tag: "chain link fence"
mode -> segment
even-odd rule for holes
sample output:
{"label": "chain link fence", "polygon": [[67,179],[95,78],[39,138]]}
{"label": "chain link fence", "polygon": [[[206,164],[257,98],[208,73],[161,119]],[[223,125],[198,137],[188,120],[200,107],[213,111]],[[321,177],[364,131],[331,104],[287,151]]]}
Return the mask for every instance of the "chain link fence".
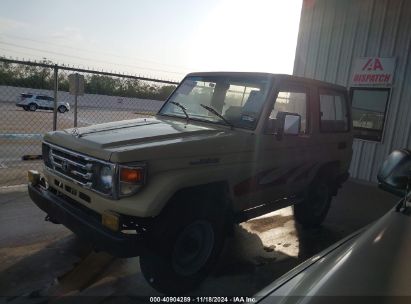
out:
{"label": "chain link fence", "polygon": [[[176,86],[177,82],[155,79],[59,66],[46,61],[39,63],[27,62],[0,58],[0,187],[22,184],[26,182],[26,170],[33,169],[41,170],[42,164],[40,157],[42,136],[45,132],[73,127],[76,120],[78,127],[107,122],[151,116],[155,114],[162,105],[164,101]],[[77,117],[75,117],[75,107],[74,96],[69,94],[69,74],[78,73],[84,76],[85,82],[85,94],[77,98]],[[55,97],[57,101],[56,115],[54,112]]]}

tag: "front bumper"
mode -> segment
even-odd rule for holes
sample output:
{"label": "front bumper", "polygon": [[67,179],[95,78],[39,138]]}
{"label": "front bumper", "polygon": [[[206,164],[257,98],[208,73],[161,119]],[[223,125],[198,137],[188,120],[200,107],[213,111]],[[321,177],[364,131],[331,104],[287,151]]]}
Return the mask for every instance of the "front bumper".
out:
{"label": "front bumper", "polygon": [[105,251],[114,256],[119,257],[129,257],[138,256],[143,247],[144,239],[144,234],[127,234],[110,230],[102,225],[96,216],[90,216],[91,210],[87,210],[88,208],[72,203],[49,191],[38,186],[33,186],[29,183],[28,188],[29,195],[33,202],[49,216],[53,220],[62,224],[80,237],[92,243],[97,250]]}

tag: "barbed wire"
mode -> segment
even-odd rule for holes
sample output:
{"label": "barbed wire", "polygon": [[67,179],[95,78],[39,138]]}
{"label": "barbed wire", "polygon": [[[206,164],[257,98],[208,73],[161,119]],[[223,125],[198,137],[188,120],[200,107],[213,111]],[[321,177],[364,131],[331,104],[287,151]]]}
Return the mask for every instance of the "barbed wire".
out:
{"label": "barbed wire", "polygon": [[17,44],[4,42],[0,41],[0,44],[34,51],[60,56],[71,58],[79,60],[98,62],[98,63],[112,65],[125,67],[130,68],[143,70],[147,70],[157,72],[167,73],[179,75],[184,75],[184,73],[179,72],[160,69],[142,67],[140,66],[131,65],[118,63],[115,63],[103,60],[98,59],[79,56],[66,54],[61,52],[57,52],[53,51],[30,47],[26,46],[19,45]]}
{"label": "barbed wire", "polygon": [[[1,57],[0,55],[0,62],[28,65],[49,68],[57,68],[62,70],[73,71],[88,73],[92,73],[100,75],[129,78],[134,79],[148,81],[156,82],[161,83],[172,84],[176,85],[180,82],[173,80],[169,80],[158,78],[145,77],[141,76],[119,73],[104,71],[103,69],[100,71],[95,70],[86,68],[81,68],[73,66],[72,67],[64,65],[54,64],[50,64],[42,62],[32,61],[27,61],[16,59]],[[46,58],[43,59],[46,60]]]}

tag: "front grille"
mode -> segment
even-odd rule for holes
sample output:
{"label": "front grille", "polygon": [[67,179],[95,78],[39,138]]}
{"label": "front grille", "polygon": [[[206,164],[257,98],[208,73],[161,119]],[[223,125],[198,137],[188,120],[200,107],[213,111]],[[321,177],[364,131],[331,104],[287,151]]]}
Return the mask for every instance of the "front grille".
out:
{"label": "front grille", "polygon": [[54,146],[43,144],[43,158],[47,167],[75,182],[81,185],[86,187],[91,188],[92,184],[93,170],[93,160],[92,160],[86,156],[64,149]]}

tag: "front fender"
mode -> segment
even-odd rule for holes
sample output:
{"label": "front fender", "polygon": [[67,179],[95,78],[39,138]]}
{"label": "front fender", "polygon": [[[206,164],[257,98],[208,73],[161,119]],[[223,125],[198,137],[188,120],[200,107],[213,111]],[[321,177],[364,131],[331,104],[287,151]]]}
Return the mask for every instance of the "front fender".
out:
{"label": "front fender", "polygon": [[[232,189],[230,185],[231,178],[227,173],[229,169],[226,166],[222,167],[220,166],[215,168],[205,168],[201,171],[197,168],[175,171],[170,171],[159,174],[149,181],[148,187],[143,191],[135,196],[135,200],[143,202],[144,216],[149,216],[153,217],[159,215],[160,213],[175,193],[182,189],[218,182],[226,182],[229,184],[229,188]],[[231,190],[229,194],[231,196]]]}

